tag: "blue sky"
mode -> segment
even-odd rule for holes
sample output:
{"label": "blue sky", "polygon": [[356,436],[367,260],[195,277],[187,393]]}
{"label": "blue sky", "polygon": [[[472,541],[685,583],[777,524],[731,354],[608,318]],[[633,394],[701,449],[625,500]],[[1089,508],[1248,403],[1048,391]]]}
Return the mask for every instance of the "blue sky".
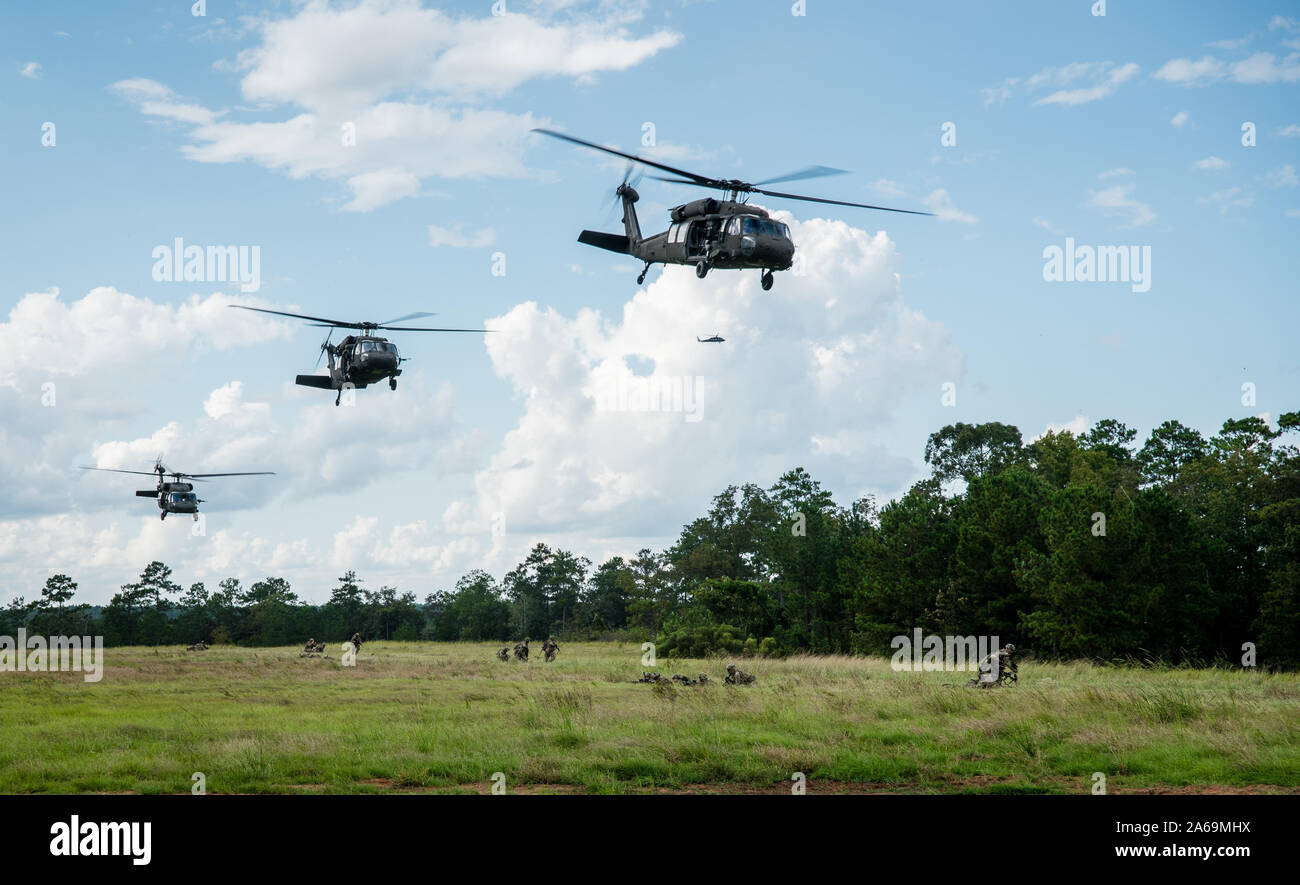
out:
{"label": "blue sky", "polygon": [[[859,494],[893,497],[922,475],[925,435],[952,421],[1006,420],[1027,436],[1115,416],[1145,433],[1171,416],[1210,433],[1226,418],[1296,409],[1296,235],[1300,220],[1300,3],[1113,3],[1098,17],[1089,3],[835,3],[813,0],[795,17],[790,2],[513,2],[496,18],[489,3],[208,3],[201,18],[185,3],[7,6],[0,35],[4,268],[0,431],[9,455],[0,477],[0,592],[31,597],[49,573],[71,572],[90,601],[102,601],[153,557],[169,562],[183,582],[284,573],[305,598],[322,599],[343,567],[422,595],[479,566],[500,575],[539,539],[599,558],[666,543],[729,482],[772,483],[783,470],[804,465],[845,501]],[[772,200],[817,266],[761,294],[755,274],[654,269],[639,288],[632,263],[576,243],[579,229],[618,229],[609,198],[621,165],[533,134],[546,125],[705,173],[757,180],[815,163],[853,172],[799,184],[804,193],[941,212],[930,219]],[[494,337],[410,334],[394,338],[410,360],[398,391],[364,390],[351,410],[290,382],[314,364],[319,331],[226,310],[234,302],[368,320],[430,309],[444,325],[495,327]],[[204,535],[131,496],[130,479],[78,472],[79,463],[143,469],[157,452],[184,471],[276,470],[274,483],[234,479],[206,488]],[[262,287],[250,295],[224,283],[155,282],[151,251],[180,237],[188,244],[259,246]],[[1044,248],[1076,243],[1150,247],[1152,285],[1044,281]],[[706,379],[703,419],[593,411],[592,385],[648,373],[659,380]],[[668,208],[699,193],[645,179],[639,211],[645,231],[662,229]],[[338,145],[339,122],[355,122],[357,146]],[[693,339],[717,330],[729,343],[709,350]],[[955,384],[957,406],[941,404],[942,384]],[[956,145],[940,144],[944,123],[955,123]],[[643,124],[653,123],[657,144],[642,147]],[[1255,146],[1242,146],[1244,122],[1254,123]],[[494,253],[505,255],[506,275],[491,274]],[[44,123],[55,124],[55,145],[42,145]]]}

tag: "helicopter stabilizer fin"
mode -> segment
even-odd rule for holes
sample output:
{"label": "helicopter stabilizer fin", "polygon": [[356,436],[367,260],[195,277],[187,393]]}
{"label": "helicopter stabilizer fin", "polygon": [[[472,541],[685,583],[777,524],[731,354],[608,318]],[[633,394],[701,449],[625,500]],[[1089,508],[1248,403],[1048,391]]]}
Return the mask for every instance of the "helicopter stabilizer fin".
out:
{"label": "helicopter stabilizer fin", "polygon": [[621,254],[630,254],[630,242],[629,237],[623,235],[583,230],[577,240],[581,243]]}
{"label": "helicopter stabilizer fin", "polygon": [[296,384],[320,389],[331,390],[336,389],[333,381],[329,376],[319,375],[298,375],[296,378]]}

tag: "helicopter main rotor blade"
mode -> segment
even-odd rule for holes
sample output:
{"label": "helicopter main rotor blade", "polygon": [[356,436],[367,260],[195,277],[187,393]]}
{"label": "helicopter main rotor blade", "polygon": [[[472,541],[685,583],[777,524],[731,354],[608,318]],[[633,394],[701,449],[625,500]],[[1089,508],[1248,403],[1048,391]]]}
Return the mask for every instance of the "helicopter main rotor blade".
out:
{"label": "helicopter main rotor blade", "polygon": [[495,331],[486,329],[466,329],[444,328],[408,327],[384,326],[376,326],[375,328],[380,329],[400,331],[417,331],[440,332],[472,332],[485,333]]}
{"label": "helicopter main rotor blade", "polygon": [[665,182],[694,185],[700,184],[697,182],[679,178],[669,178],[658,176],[649,176],[651,179]]}
{"label": "helicopter main rotor blade", "polygon": [[754,187],[754,192],[774,197],[821,203],[902,213],[929,216],[934,216],[935,213],[922,211],[901,209],[822,198],[812,197],[771,191]]}
{"label": "helicopter main rotor blade", "polygon": [[104,468],[80,466],[80,469],[122,473],[138,475],[145,475],[157,478],[157,471],[147,471],[149,472],[109,468]]}
{"label": "helicopter main rotor blade", "polygon": [[396,318],[385,321],[377,325],[384,327],[391,324],[408,320],[433,316],[438,314],[431,312],[415,312]]}
{"label": "helicopter main rotor blade", "polygon": [[287,312],[237,305],[228,305],[229,307],[295,318],[315,321],[324,325],[341,328],[361,328],[365,324],[358,324]]}
{"label": "helicopter main rotor blade", "polygon": [[179,474],[188,478],[196,479],[218,477],[239,476],[262,475],[275,475],[274,472],[264,472],[247,472],[225,473],[195,474]]}
{"label": "helicopter main rotor blade", "polygon": [[628,160],[665,171],[691,180],[691,183],[712,186],[714,179],[703,176],[610,148],[554,131],[542,128],[535,128],[531,131],[537,132],[624,158]]}
{"label": "helicopter main rotor blade", "polygon": [[785,175],[757,182],[755,186],[798,180],[837,175],[847,174],[847,170],[843,170],[819,165],[815,165]]}

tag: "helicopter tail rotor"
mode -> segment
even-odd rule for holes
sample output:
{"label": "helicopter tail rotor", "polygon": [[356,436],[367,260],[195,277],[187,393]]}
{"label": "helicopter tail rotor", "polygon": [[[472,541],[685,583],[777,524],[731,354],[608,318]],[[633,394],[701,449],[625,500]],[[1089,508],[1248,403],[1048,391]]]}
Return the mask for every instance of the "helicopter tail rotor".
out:
{"label": "helicopter tail rotor", "polygon": [[318,369],[324,356],[328,349],[334,328],[331,327],[324,342],[321,344],[317,362],[314,369]]}

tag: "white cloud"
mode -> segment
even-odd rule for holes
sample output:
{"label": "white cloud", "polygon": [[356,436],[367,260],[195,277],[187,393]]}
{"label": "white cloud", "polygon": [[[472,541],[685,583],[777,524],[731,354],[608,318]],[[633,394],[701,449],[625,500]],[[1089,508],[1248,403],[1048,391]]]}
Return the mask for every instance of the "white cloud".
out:
{"label": "white cloud", "polygon": [[1179,58],[1170,60],[1154,74],[1157,79],[1178,85],[1189,86],[1205,85],[1219,81],[1226,80],[1245,85],[1288,83],[1300,82],[1300,53],[1292,52],[1280,61],[1274,54],[1267,52],[1257,52],[1245,59],[1229,63],[1210,56],[1205,56],[1198,60]]}
{"label": "white cloud", "polygon": [[905,196],[906,192],[904,188],[900,183],[884,178],[879,178],[870,186],[873,190],[887,197],[896,198]]}
{"label": "white cloud", "polygon": [[[1034,102],[1035,105],[1054,104],[1069,106],[1092,102],[1111,95],[1124,83],[1136,76],[1140,66],[1132,62],[1116,67],[1108,62],[1097,68],[1095,63],[1083,67],[1088,67],[1087,71],[1080,70],[1077,74],[1072,72],[1066,79],[1068,83],[1079,77],[1087,77],[1095,80],[1091,85],[1059,90]],[[1060,71],[1067,70],[1073,66],[1068,66]]]}
{"label": "white cloud", "polygon": [[1127,219],[1127,223],[1123,224],[1122,228],[1131,228],[1145,225],[1155,220],[1157,216],[1148,204],[1137,201],[1134,195],[1136,185],[1131,183],[1111,186],[1098,191],[1091,191],[1087,203],[1091,207],[1101,210],[1108,217],[1121,217]]}
{"label": "white cloud", "polygon": [[679,43],[680,35],[663,28],[635,36],[626,27],[640,16],[606,4],[593,14],[543,9],[535,16],[515,13],[479,18],[452,16],[410,0],[363,0],[345,7],[316,1],[302,5],[287,17],[256,22],[262,43],[240,53],[234,68],[245,73],[240,84],[243,97],[265,109],[285,108],[277,119],[242,122],[223,118],[227,114],[182,102],[163,84],[141,79],[120,81],[113,88],[146,114],[192,125],[184,154],[198,162],[225,163],[248,161],[300,178],[311,176],[345,183],[352,196],[343,209],[365,212],[419,192],[421,180],[431,177],[524,176],[523,153],[533,141],[528,130],[547,122],[528,113],[512,113],[479,106],[534,79],[563,78],[582,85],[601,73],[626,70]]}
{"label": "white cloud", "polygon": [[1112,95],[1121,85],[1135,77],[1141,68],[1134,62],[1119,64],[1112,61],[1078,62],[1058,67],[1046,68],[1027,78],[1008,78],[998,86],[980,90],[986,106],[1004,102],[1017,92],[1040,92],[1049,88],[1055,91],[1034,101],[1034,105],[1054,104],[1071,106],[1092,102]]}
{"label": "white cloud", "polygon": [[1299,181],[1294,167],[1289,164],[1284,164],[1271,170],[1263,176],[1264,180],[1274,188],[1295,187]]}
{"label": "white cloud", "polygon": [[1225,65],[1214,57],[1206,56],[1196,61],[1183,58],[1172,59],[1153,74],[1159,80],[1180,85],[1196,85],[1211,82],[1225,76]]}
{"label": "white cloud", "polygon": [[19,70],[20,76],[30,79],[37,79],[40,75],[42,68],[40,64],[34,61],[29,61],[22,65]]}
{"label": "white cloud", "polygon": [[1185,111],[1179,111],[1170,121],[1171,125],[1180,128],[1184,127],[1189,122],[1190,116],[1189,112]]}
{"label": "white cloud", "polygon": [[1064,423],[1048,422],[1044,431],[1028,440],[1031,443],[1043,438],[1049,433],[1061,433],[1068,432],[1077,437],[1088,431],[1091,425],[1089,420],[1086,416],[1080,415]]}
{"label": "white cloud", "polygon": [[1231,187],[1211,194],[1206,197],[1198,198],[1197,203],[1219,206],[1220,212],[1225,212],[1232,208],[1245,208],[1254,204],[1254,194],[1246,191],[1239,187]]}
{"label": "white cloud", "polygon": [[1278,135],[1281,137],[1291,138],[1292,137],[1300,137],[1300,125],[1294,124],[1290,124],[1278,131]]}
{"label": "white cloud", "polygon": [[1064,230],[1058,228],[1046,219],[1035,217],[1032,222],[1035,226],[1045,230],[1056,235],[1064,235]]}
{"label": "white cloud", "polygon": [[448,228],[432,225],[428,227],[430,245],[434,247],[447,246],[457,248],[483,248],[493,245],[496,241],[495,231],[491,226],[476,231],[464,232],[462,223],[457,223]]}
{"label": "white cloud", "polygon": [[941,221],[953,221],[965,224],[975,224],[979,220],[977,216],[960,210],[954,205],[946,189],[937,189],[922,200],[926,207],[935,213]]}
{"label": "white cloud", "polygon": [[1112,178],[1135,175],[1135,171],[1126,167],[1120,167],[1106,170],[1098,174],[1098,179],[1103,180],[1107,180]]}
{"label": "white cloud", "polygon": [[1192,164],[1195,169],[1206,171],[1218,170],[1226,168],[1231,164],[1218,156],[1209,156]]}
{"label": "white cloud", "polygon": [[[757,272],[715,271],[701,282],[690,268],[671,267],[622,307],[621,318],[586,309],[570,317],[529,301],[488,322],[501,332],[486,342],[495,371],[523,398],[524,413],[476,479],[476,496],[452,504],[443,515],[445,525],[486,525],[493,513],[505,514],[511,537],[545,531],[596,532],[603,537],[637,537],[687,518],[701,492],[737,475],[736,466],[773,477],[799,464],[830,485],[897,487],[913,478],[914,465],[880,448],[878,439],[903,398],[960,375],[963,362],[946,329],[904,304],[900,292],[896,246],[883,232],[872,235],[841,222],[816,219],[801,222],[779,211],[799,244],[802,275],[779,274],[773,291],[761,292]],[[619,401],[636,404],[637,384],[690,389],[678,411],[618,410]],[[722,345],[698,345],[694,336],[719,331],[728,341]],[[700,420],[686,420],[689,406]]]}

